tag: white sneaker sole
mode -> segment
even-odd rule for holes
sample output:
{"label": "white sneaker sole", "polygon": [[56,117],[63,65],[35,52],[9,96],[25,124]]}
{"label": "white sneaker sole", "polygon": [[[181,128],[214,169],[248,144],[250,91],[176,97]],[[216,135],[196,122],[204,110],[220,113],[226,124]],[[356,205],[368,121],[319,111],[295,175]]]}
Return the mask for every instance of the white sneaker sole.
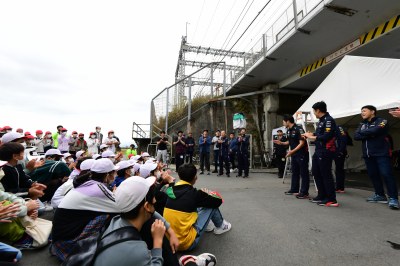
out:
{"label": "white sneaker sole", "polygon": [[227,229],[225,230],[219,230],[217,229],[218,228],[214,229],[213,233],[216,235],[220,235],[225,233],[231,230],[232,226]]}

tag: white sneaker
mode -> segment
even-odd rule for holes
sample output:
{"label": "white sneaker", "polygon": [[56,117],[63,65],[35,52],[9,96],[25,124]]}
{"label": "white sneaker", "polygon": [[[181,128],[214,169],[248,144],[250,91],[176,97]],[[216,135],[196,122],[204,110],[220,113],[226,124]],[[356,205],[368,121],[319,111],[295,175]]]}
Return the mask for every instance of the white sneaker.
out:
{"label": "white sneaker", "polygon": [[214,223],[210,220],[205,230],[205,232],[210,232],[214,231],[215,227]]}
{"label": "white sneaker", "polygon": [[198,266],[213,266],[217,264],[217,262],[216,257],[212,254],[208,253],[204,253],[197,256],[197,260],[196,262]]}
{"label": "white sneaker", "polygon": [[226,232],[230,231],[232,226],[228,221],[224,220],[222,226],[220,227],[216,227],[213,232],[218,235],[222,234]]}

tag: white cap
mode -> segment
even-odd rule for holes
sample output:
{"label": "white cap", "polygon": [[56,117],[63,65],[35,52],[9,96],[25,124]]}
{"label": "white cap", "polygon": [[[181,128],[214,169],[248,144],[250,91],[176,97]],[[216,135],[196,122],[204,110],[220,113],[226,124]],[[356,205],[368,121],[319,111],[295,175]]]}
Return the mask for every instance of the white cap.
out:
{"label": "white cap", "polygon": [[134,156],[133,156],[129,159],[135,161],[136,162],[140,157],[141,159],[141,155],[136,155]]}
{"label": "white cap", "polygon": [[146,178],[150,175],[150,172],[154,170],[155,168],[156,170],[157,164],[151,163],[145,163],[140,166],[140,171],[139,169],[140,175],[141,177]]}
{"label": "white cap", "polygon": [[87,159],[83,161],[80,166],[80,170],[82,171],[86,170],[90,170],[91,169],[93,165],[96,160],[92,159]]}
{"label": "white cap", "polygon": [[118,170],[119,168],[112,163],[111,160],[104,158],[96,160],[95,161],[91,167],[91,171],[98,173],[106,173],[110,172],[114,170]]}
{"label": "white cap", "polygon": [[65,158],[67,158],[68,157],[73,155],[69,153],[64,153],[63,156]]}
{"label": "white cap", "polygon": [[85,151],[79,151],[77,152],[76,153],[76,158],[78,158],[82,156],[83,153],[84,155]]}
{"label": "white cap", "polygon": [[1,161],[0,159],[0,167],[5,166],[3,165],[7,164],[7,161]]}
{"label": "white cap", "polygon": [[96,158],[101,157],[101,155],[99,154],[93,154],[92,157],[92,159],[98,159]]}
{"label": "white cap", "polygon": [[143,165],[139,163],[135,163],[133,167],[134,171],[137,172],[140,170],[140,166]]}
{"label": "white cap", "polygon": [[133,161],[129,160],[125,160],[123,161],[122,161],[116,164],[119,168],[120,169],[125,169],[131,167],[133,167],[134,163]]}
{"label": "white cap", "polygon": [[15,132],[10,132],[5,134],[4,134],[1,139],[1,141],[3,144],[11,142],[17,139],[23,138],[26,137],[22,134]]}
{"label": "white cap", "polygon": [[141,155],[141,157],[150,157],[150,154],[146,152],[143,152]]}
{"label": "white cap", "polygon": [[146,164],[155,164],[154,159],[153,161],[150,157],[145,163]]}
{"label": "white cap", "polygon": [[109,146],[105,144],[101,144],[100,146],[100,150],[101,149],[108,147]]}
{"label": "white cap", "polygon": [[150,188],[155,182],[155,177],[150,177],[146,179],[137,176],[133,176],[128,178],[123,182],[119,186],[115,193],[115,202],[118,208],[121,213],[126,213],[132,210],[138,206],[145,198]]}
{"label": "white cap", "polygon": [[153,157],[151,157],[147,159],[149,160],[147,161],[151,161],[155,162],[157,160]]}
{"label": "white cap", "polygon": [[103,157],[101,158],[115,157],[115,155],[112,151],[106,150],[108,151],[104,151],[101,156]]}
{"label": "white cap", "polygon": [[47,156],[54,155],[63,156],[63,154],[61,154],[60,150],[56,149],[50,149],[46,151],[45,156],[45,157]]}

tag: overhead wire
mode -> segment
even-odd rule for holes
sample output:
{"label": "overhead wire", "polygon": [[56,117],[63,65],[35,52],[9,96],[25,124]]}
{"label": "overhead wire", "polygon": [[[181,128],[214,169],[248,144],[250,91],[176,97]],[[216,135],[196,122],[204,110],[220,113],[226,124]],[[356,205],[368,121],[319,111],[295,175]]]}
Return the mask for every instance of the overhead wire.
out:
{"label": "overhead wire", "polygon": [[195,40],[195,38],[197,31],[200,19],[202,15],[204,9],[205,3],[206,0],[203,0],[203,2],[200,13],[197,20],[195,30],[193,36],[193,40]]}

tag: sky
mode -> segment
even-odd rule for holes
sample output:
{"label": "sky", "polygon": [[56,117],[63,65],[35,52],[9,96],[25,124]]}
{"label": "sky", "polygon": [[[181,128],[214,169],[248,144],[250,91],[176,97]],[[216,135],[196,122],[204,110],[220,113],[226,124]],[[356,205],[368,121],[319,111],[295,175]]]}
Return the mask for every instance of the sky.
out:
{"label": "sky", "polygon": [[[84,132],[86,138],[97,125],[101,126],[103,134],[112,129],[125,145],[131,142],[132,122],[146,124],[150,122],[150,103],[152,98],[164,88],[174,83],[174,78],[181,38],[186,32],[189,44],[229,49],[251,21],[268,1],[254,0],[182,0],[161,1],[155,0],[140,1],[126,0],[100,1],[76,0],[64,1],[0,1],[0,126],[7,125],[34,133],[37,129],[55,131],[57,125],[62,125],[70,131]],[[261,36],[289,5],[292,0],[273,0],[232,50],[243,51],[250,50]],[[194,54],[193,59],[207,62],[218,59]]]}

